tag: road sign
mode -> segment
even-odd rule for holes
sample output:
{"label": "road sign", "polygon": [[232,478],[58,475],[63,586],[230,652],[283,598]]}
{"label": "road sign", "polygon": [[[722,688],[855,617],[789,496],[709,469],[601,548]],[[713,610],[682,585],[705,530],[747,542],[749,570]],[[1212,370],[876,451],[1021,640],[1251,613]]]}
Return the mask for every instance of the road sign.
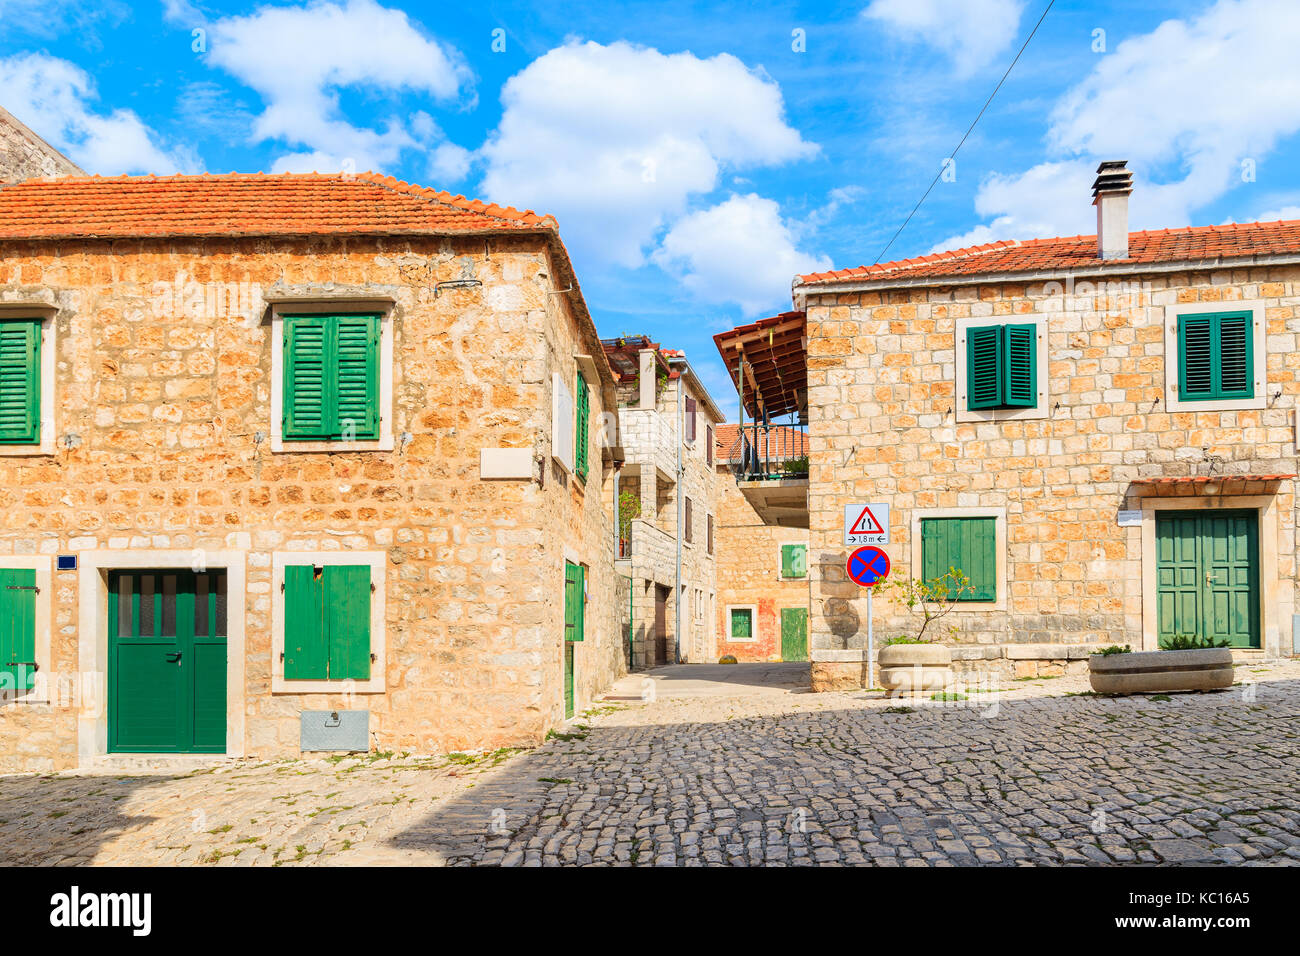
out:
{"label": "road sign", "polygon": [[871,587],[886,577],[890,570],[890,561],[887,554],[878,547],[868,546],[857,549],[850,555],[846,566],[849,577],[856,583],[863,587]]}
{"label": "road sign", "polygon": [[858,503],[844,505],[844,542],[846,546],[880,545],[889,543],[890,519],[890,506],[886,503]]}

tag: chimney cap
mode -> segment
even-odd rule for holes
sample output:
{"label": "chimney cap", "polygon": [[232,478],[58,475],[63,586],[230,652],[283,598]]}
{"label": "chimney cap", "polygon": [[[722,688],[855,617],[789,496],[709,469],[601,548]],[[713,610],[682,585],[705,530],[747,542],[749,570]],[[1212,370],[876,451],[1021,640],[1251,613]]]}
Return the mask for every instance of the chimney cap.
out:
{"label": "chimney cap", "polygon": [[1092,186],[1094,199],[1094,204],[1101,195],[1129,195],[1133,190],[1133,173],[1127,169],[1127,160],[1102,161],[1097,168],[1097,176]]}

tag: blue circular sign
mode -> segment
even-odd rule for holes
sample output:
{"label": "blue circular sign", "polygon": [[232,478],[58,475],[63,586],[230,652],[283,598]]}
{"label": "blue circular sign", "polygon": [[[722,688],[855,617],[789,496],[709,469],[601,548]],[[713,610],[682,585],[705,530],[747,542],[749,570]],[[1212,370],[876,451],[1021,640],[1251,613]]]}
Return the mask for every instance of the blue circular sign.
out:
{"label": "blue circular sign", "polygon": [[850,555],[846,566],[849,577],[861,587],[871,587],[886,577],[890,570],[890,561],[888,556],[880,547],[866,546],[857,549]]}

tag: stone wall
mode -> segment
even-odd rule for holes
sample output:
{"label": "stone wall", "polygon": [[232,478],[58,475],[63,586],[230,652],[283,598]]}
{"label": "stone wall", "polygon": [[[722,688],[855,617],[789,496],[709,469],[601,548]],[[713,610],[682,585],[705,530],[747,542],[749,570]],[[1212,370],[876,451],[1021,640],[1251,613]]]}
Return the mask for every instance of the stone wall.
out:
{"label": "stone wall", "polygon": [[[231,610],[246,626],[245,683],[227,691],[243,704],[244,739],[227,743],[259,758],[297,754],[301,709],[368,709],[376,747],[417,752],[538,742],[561,719],[563,686],[563,563],[566,555],[591,567],[586,641],[577,650],[579,706],[591,701],[621,670],[613,575],[612,484],[593,429],[590,476],[584,486],[550,461],[551,372],[575,379],[575,355],[598,351],[591,323],[579,324],[566,296],[554,295],[556,265],[540,237],[491,238],[489,256],[478,239],[62,243],[0,246],[0,301],[44,301],[54,306],[57,347],[45,359],[56,362],[55,454],[0,458],[0,555],[92,554],[98,551],[237,550],[247,561],[247,594]],[[323,298],[392,298],[394,451],[325,453],[271,452],[271,339],[266,302],[286,292]],[[271,693],[272,554],[307,551],[386,553],[386,691],[364,695]],[[78,760],[78,707],[103,706],[87,699],[0,706],[0,768],[26,770],[73,766]],[[79,632],[82,592],[77,572],[55,572],[50,676],[103,680],[83,673],[94,637]],[[533,480],[483,481],[478,458],[483,447],[522,447],[534,450]],[[599,423],[612,400],[612,386],[594,382],[591,421]],[[476,277],[483,286],[434,290],[436,281]]]}
{"label": "stone wall", "polygon": [[[1136,479],[1168,476],[1296,473],[1300,271],[1293,267],[1133,275],[1122,290],[1006,283],[812,295],[808,302],[811,475],[810,485],[812,632],[815,683],[833,684],[838,669],[855,681],[861,670],[865,608],[859,589],[845,578],[841,507],[849,501],[888,501],[893,507],[890,553],[894,577],[913,573],[911,517],[917,509],[995,508],[1005,511],[1006,606],[993,610],[973,604],[950,615],[959,630],[951,640],[961,646],[1151,644],[1152,614],[1144,611],[1143,527],[1118,525],[1118,510],[1148,508],[1159,487],[1134,484]],[[1165,306],[1263,300],[1267,401],[1251,409],[1167,411]],[[955,421],[956,322],[965,316],[1025,320],[1042,316],[1047,322],[1049,396],[1046,415],[1028,420]],[[1162,493],[1186,496],[1187,505],[1226,506],[1261,495],[1277,533],[1262,542],[1266,578],[1262,586],[1264,654],[1289,653],[1296,556],[1293,482],[1237,483],[1207,503],[1203,486],[1173,485]],[[877,601],[877,635],[916,628],[904,611]],[[1009,657],[998,649],[987,656],[1010,669]]]}
{"label": "stone wall", "polygon": [[16,182],[31,178],[55,176],[84,175],[82,170],[0,106],[0,183]]}
{"label": "stone wall", "polygon": [[[782,579],[781,574],[781,545],[808,544],[808,530],[765,524],[740,490],[726,465],[719,464],[717,470],[720,492],[718,523],[718,595],[715,623],[718,637],[717,655],[733,655],[739,661],[778,661],[782,659],[780,610],[789,607],[808,608],[809,584],[807,579]],[[756,641],[731,641],[727,609],[729,605],[752,606],[756,609]]]}

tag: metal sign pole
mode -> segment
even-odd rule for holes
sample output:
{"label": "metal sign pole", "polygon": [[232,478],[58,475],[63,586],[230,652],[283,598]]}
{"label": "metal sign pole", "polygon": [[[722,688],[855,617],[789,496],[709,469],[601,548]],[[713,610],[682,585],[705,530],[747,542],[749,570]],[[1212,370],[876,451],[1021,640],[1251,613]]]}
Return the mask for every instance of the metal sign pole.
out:
{"label": "metal sign pole", "polygon": [[869,690],[875,688],[874,675],[874,645],[872,596],[875,588],[868,588],[867,599],[867,641],[868,675],[867,686]]}

